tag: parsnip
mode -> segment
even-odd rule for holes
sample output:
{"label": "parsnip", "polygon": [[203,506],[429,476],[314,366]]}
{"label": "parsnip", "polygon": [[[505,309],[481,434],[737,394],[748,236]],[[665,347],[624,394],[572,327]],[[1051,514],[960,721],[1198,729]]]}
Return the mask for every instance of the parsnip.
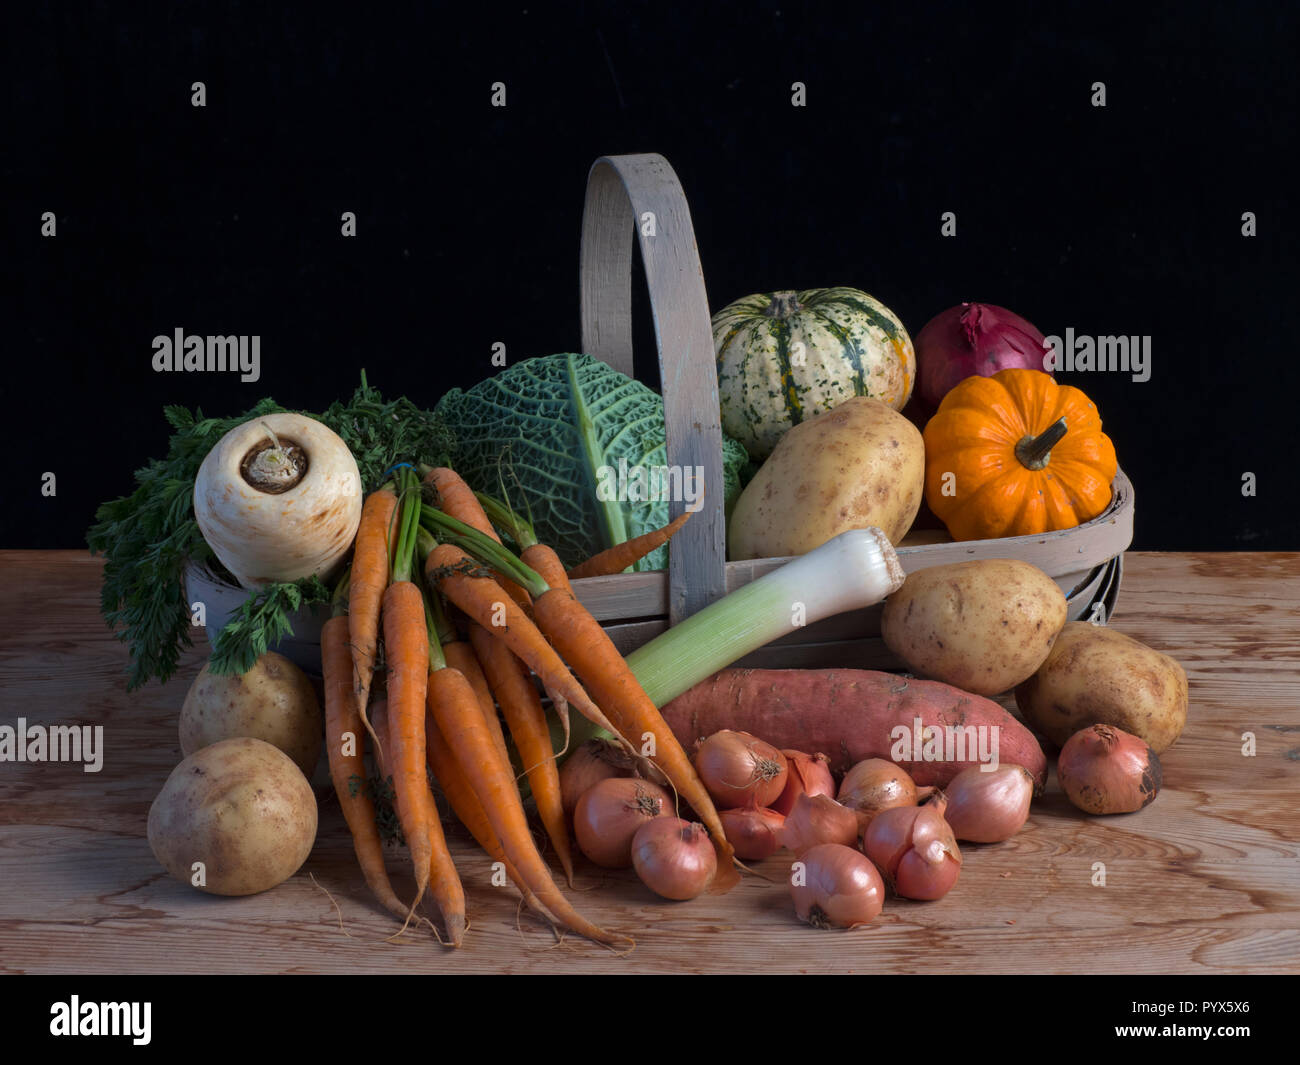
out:
{"label": "parsnip", "polygon": [[276,413],[236,426],[213,447],[201,465],[195,481],[194,512],[202,534],[218,558],[244,588],[255,588],[275,581],[294,581],[314,574],[327,579],[350,550],[359,523],[362,506],[362,483],[356,462],[343,440],[320,421],[294,413]]}

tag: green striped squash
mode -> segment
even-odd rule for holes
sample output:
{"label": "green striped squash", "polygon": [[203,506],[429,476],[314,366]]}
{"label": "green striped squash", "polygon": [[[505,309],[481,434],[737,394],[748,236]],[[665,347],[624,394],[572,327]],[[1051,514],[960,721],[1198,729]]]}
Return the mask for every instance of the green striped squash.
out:
{"label": "green striped squash", "polygon": [[729,304],[712,317],[723,431],[743,443],[753,460],[763,461],[788,429],[858,395],[876,398],[901,411],[910,398],[916,376],[916,360],[912,342],[899,318],[867,293],[846,287],[753,294]]}

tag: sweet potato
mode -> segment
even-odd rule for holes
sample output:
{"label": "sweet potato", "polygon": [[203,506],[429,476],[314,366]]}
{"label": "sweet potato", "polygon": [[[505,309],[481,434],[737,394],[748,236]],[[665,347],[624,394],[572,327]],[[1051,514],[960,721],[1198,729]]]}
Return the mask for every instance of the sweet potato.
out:
{"label": "sweet potato", "polygon": [[[1024,725],[994,701],[935,681],[919,680],[882,672],[850,669],[800,670],[727,669],[695,686],[662,708],[664,718],[685,746],[722,729],[746,730],[778,748],[827,754],[838,773],[867,758],[891,758],[904,767],[919,785],[945,786],[958,772],[995,754],[999,763],[1021,765],[1032,774],[1039,788],[1045,785],[1047,760],[1036,739]],[[916,737],[915,719],[921,719],[921,737]],[[935,725],[943,730],[937,734],[927,731]]]}

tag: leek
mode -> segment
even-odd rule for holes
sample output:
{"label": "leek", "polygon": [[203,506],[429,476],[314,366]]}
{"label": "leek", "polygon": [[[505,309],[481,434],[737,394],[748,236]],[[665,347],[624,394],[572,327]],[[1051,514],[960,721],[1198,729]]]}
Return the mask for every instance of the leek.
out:
{"label": "leek", "polygon": [[871,606],[899,589],[906,577],[894,549],[880,528],[848,530],[817,548],[729,594],[671,628],[627,656],[627,665],[658,708],[719,670],[800,627],[843,612]]}
{"label": "leek", "polygon": [[[806,554],[741,587],[659,635],[626,657],[627,665],[656,707],[660,707],[721,669],[801,627],[843,612],[869,607],[901,588],[905,575],[894,548],[879,527],[846,531]],[[441,539],[458,544],[481,561],[524,586],[535,598],[549,588],[538,574],[501,545],[468,526],[427,505],[421,509],[425,524],[436,529]],[[530,526],[494,499],[478,496],[494,523],[507,530],[523,548],[537,542]],[[593,726],[594,735],[606,734]],[[574,742],[582,740],[575,729]]]}

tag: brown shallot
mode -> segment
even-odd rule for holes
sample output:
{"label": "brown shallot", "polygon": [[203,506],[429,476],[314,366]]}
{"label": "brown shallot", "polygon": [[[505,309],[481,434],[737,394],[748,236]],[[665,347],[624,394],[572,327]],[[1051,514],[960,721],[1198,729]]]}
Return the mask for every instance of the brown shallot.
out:
{"label": "brown shallot", "polygon": [[877,864],[901,897],[920,900],[932,900],[942,898],[958,880],[962,858],[952,831],[944,817],[946,802],[940,792],[936,797],[920,807],[898,807],[883,811],[873,818],[864,834],[863,848],[868,857]]}
{"label": "brown shallot", "polygon": [[989,771],[983,766],[973,766],[959,773],[945,789],[947,804],[944,817],[958,840],[983,843],[1001,842],[1016,834],[1027,820],[1035,786],[1033,776],[1021,766],[1001,765]]}
{"label": "brown shallot", "polygon": [[675,900],[686,900],[695,898],[707,889],[717,870],[716,854],[707,831],[703,825],[672,817],[660,817],[647,822],[638,829],[632,841],[632,863],[638,876],[647,887],[664,898]]}
{"label": "brown shallot", "polygon": [[828,756],[820,753],[811,756],[800,751],[788,749],[781,752],[787,759],[788,771],[786,785],[780,796],[771,804],[771,808],[784,815],[788,816],[800,794],[835,796],[836,791]]}
{"label": "brown shallot", "polygon": [[828,796],[803,794],[799,796],[784,823],[781,838],[782,845],[798,856],[814,846],[825,843],[836,843],[848,846],[855,845],[860,831],[857,814]]}
{"label": "brown shallot", "polygon": [[571,817],[582,794],[601,780],[618,777],[632,777],[637,775],[635,761],[618,743],[594,737],[572,751],[559,768],[562,806],[565,815]]}
{"label": "brown shallot", "polygon": [[574,814],[574,834],[581,852],[594,863],[605,868],[626,868],[632,865],[632,841],[638,829],[651,819],[674,816],[673,797],[664,789],[648,781],[629,778],[610,778],[599,782],[585,792],[577,803]]}
{"label": "brown shallot", "polygon": [[1157,755],[1141,738],[1109,725],[1096,724],[1077,732],[1068,739],[1060,752],[1057,769],[1062,789],[1073,804],[1089,814],[1108,814],[1134,812],[1143,808],[1155,799],[1162,782],[1162,769]]}
{"label": "brown shallot", "polygon": [[746,732],[722,730],[699,742],[692,760],[703,784],[720,809],[753,806],[767,806],[783,793],[787,776],[787,761],[780,750]]}
{"label": "brown shallot", "polygon": [[852,928],[868,924],[878,916],[883,908],[885,888],[877,867],[857,849],[832,843],[814,846],[793,863],[791,869],[791,892],[797,914],[800,919],[818,928]]}
{"label": "brown shallot", "polygon": [[906,771],[896,764],[886,759],[872,758],[860,762],[851,767],[840,783],[837,799],[841,804],[857,812],[860,826],[864,829],[875,815],[885,810],[900,807],[916,806],[919,797],[916,785]]}
{"label": "brown shallot", "polygon": [[781,832],[785,819],[782,815],[768,808],[756,807],[747,807],[742,809],[720,810],[719,815],[727,840],[734,846],[736,857],[745,860],[759,860],[769,857],[781,847]]}

